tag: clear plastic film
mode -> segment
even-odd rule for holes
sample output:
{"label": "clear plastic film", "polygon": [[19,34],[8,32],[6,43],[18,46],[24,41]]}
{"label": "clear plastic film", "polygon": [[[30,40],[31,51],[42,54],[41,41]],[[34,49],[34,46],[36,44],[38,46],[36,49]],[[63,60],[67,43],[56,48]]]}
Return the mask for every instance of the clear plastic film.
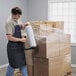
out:
{"label": "clear plastic film", "polygon": [[39,29],[38,27],[33,28],[35,37],[37,41],[40,40],[44,43],[45,43],[45,40],[42,39],[47,39],[48,44],[50,42],[51,42],[59,40],[59,37],[63,36],[63,39],[65,37],[64,33],[61,29],[55,28],[53,28],[49,26],[44,25],[40,24],[42,25],[39,25]]}
{"label": "clear plastic film", "polygon": [[[54,27],[50,27],[53,25],[50,26],[50,25],[51,24],[47,25],[43,23],[38,24],[37,22],[37,25],[33,25],[35,26],[32,25],[35,37],[38,45],[39,50],[38,51],[36,55],[34,56],[38,57],[49,58],[55,58],[53,59],[57,61],[54,62],[59,63],[60,65],[59,64],[59,69],[61,64],[61,66],[61,71],[65,73],[70,72],[71,72],[71,48],[70,44],[71,40],[70,38],[71,38],[69,34],[65,34],[63,30],[59,28]],[[58,56],[60,58],[58,59],[57,58]],[[60,62],[60,63],[58,61],[59,59]],[[46,53],[46,57],[45,55]],[[45,47],[47,48],[44,48]]]}
{"label": "clear plastic film", "polygon": [[[69,33],[68,35],[64,33],[64,31],[60,28],[58,28],[54,27],[56,26],[52,27],[51,28],[52,24],[46,25],[48,24],[41,23],[37,24],[39,23],[33,24],[35,23],[31,23],[31,25],[33,29],[34,34],[36,41],[37,44],[40,43],[38,44],[43,43],[48,43],[53,44],[51,43],[58,44],[60,48],[60,50],[62,50],[68,47],[70,48],[71,44],[70,43],[71,41]],[[60,27],[59,25],[58,27]],[[31,37],[30,36],[30,38],[31,38]],[[31,41],[32,41],[32,40],[31,39]]]}
{"label": "clear plastic film", "polygon": [[[62,29],[62,28],[60,28],[62,25],[59,25],[59,24],[62,24],[62,23],[59,23],[57,25],[55,25],[56,23],[54,24],[54,21],[53,24],[50,24],[48,25],[48,24],[42,23],[40,22],[38,23],[37,21],[36,23],[32,23],[31,25],[32,25],[34,32],[34,33],[37,40],[43,39],[42,38],[47,38],[47,41],[51,42],[51,41],[54,41],[54,40],[60,39],[60,42],[63,42],[68,39],[70,43],[70,35],[66,36],[66,34],[64,33],[63,29],[65,28]],[[54,27],[52,27],[54,25]],[[52,22],[51,22],[52,23]],[[59,25],[59,26],[58,25]],[[44,42],[45,42],[45,41]]]}

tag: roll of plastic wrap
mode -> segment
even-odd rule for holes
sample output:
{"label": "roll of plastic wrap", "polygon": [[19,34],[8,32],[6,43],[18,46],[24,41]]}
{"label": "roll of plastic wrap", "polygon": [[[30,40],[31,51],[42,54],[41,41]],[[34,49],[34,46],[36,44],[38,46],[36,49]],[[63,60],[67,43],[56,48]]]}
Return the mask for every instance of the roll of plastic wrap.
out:
{"label": "roll of plastic wrap", "polygon": [[36,42],[35,38],[32,27],[33,26],[29,25],[25,27],[27,28],[25,29],[27,34],[28,40],[29,38],[30,47],[36,47]]}

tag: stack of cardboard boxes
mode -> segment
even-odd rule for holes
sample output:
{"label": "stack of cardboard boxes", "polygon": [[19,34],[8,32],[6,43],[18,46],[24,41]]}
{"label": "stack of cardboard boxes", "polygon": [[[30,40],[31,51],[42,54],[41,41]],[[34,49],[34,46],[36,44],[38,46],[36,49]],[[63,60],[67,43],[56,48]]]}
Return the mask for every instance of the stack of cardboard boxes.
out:
{"label": "stack of cardboard boxes", "polygon": [[[71,76],[71,48],[70,39],[70,35],[68,34],[64,34],[63,29],[64,31],[64,26],[63,24],[65,23],[61,22],[57,22],[43,21],[39,21],[35,22],[31,22],[31,24],[33,28],[35,35],[38,47],[37,45],[37,48],[34,50],[30,50],[25,52],[26,56],[27,65],[28,69],[28,72],[29,76],[66,76],[64,75],[69,76],[69,75]],[[28,39],[25,45],[27,46],[25,47],[29,46]]]}

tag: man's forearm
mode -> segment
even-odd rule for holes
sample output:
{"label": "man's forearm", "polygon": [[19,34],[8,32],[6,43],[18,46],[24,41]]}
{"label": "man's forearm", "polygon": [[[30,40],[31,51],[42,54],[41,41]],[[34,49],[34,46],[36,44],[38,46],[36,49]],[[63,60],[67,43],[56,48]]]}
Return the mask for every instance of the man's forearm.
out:
{"label": "man's forearm", "polygon": [[7,35],[8,40],[10,41],[17,42],[21,42],[21,38],[17,38],[12,36],[13,35]]}

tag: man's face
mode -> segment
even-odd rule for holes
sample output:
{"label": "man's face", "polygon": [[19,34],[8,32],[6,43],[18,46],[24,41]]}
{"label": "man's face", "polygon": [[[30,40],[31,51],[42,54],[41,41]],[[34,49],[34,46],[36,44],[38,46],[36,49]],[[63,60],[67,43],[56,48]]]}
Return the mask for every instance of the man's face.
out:
{"label": "man's face", "polygon": [[19,14],[15,15],[12,14],[12,18],[15,20],[17,20],[21,17],[20,16]]}

